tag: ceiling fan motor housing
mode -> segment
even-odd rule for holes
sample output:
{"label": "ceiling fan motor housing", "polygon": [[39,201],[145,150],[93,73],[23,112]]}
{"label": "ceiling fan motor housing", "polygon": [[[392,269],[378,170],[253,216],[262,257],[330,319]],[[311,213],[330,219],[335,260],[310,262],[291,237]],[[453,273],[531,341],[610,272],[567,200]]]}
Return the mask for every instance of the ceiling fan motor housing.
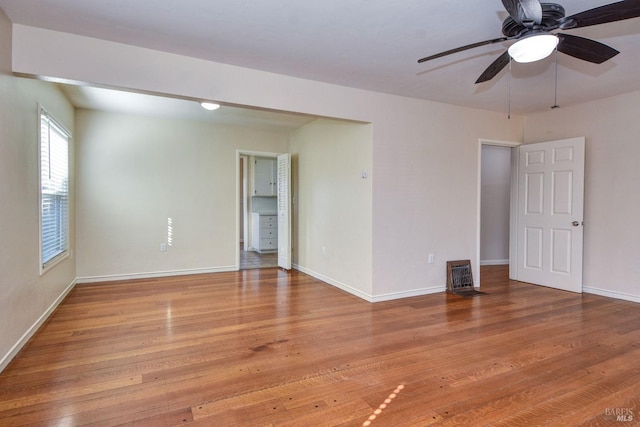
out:
{"label": "ceiling fan motor housing", "polygon": [[542,9],[542,20],[540,24],[531,23],[526,26],[517,22],[510,16],[505,19],[502,26],[502,31],[503,35],[509,38],[517,38],[527,34],[530,32],[538,32],[549,31],[558,28],[558,20],[559,20],[565,17],[565,10],[561,5],[553,3],[541,3]]}

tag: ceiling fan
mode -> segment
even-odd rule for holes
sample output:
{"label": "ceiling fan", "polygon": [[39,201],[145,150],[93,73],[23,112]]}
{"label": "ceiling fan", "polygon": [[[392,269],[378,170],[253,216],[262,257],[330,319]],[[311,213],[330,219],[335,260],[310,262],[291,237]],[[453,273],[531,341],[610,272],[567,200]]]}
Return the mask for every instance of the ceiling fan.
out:
{"label": "ceiling fan", "polygon": [[553,33],[554,30],[566,30],[640,17],[640,0],[624,0],[591,9],[569,16],[565,16],[565,10],[561,5],[554,3],[542,3],[538,0],[501,0],[510,16],[505,19],[502,26],[503,37],[470,44],[429,56],[418,60],[420,63],[481,46],[513,40],[517,40],[484,71],[475,83],[481,83],[491,80],[513,59],[518,62],[533,62],[547,57],[555,50],[582,60],[598,64],[610,59],[619,53],[616,49],[596,41],[578,36],[562,33]]}

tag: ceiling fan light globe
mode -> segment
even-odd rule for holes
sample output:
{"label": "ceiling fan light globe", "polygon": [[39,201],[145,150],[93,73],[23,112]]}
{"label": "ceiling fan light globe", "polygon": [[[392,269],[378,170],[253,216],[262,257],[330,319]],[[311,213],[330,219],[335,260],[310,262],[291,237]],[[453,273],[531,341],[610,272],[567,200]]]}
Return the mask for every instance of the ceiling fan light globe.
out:
{"label": "ceiling fan light globe", "polygon": [[217,109],[221,106],[218,104],[207,102],[201,102],[200,104],[202,108],[203,108],[210,111],[212,111]]}
{"label": "ceiling fan light globe", "polygon": [[555,49],[559,41],[558,36],[551,34],[540,34],[524,38],[518,41],[509,47],[508,51],[510,56],[517,62],[524,63],[534,62],[548,57]]}

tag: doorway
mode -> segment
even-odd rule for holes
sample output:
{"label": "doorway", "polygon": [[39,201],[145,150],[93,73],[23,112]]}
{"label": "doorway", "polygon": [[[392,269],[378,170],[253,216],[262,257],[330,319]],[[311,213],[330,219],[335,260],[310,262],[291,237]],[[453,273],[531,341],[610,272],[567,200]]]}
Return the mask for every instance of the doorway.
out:
{"label": "doorway", "polygon": [[[277,200],[276,192],[267,194],[263,189],[259,195],[253,195],[256,176],[255,164],[256,160],[272,160],[275,166],[277,153],[237,151],[237,187],[238,191],[237,200],[237,237],[237,265],[240,270],[278,267],[278,246],[274,245],[266,248],[259,245],[260,240],[259,233],[264,231],[260,224],[271,218],[276,221]],[[265,171],[261,169],[259,174]]]}
{"label": "doorway", "polygon": [[584,137],[554,141],[540,142],[515,149],[520,143],[497,143],[493,141],[479,140],[477,249],[476,266],[481,264],[481,250],[483,239],[481,231],[482,177],[483,145],[509,146],[511,152],[509,242],[509,278],[574,292],[582,292],[583,236],[582,224],[584,185]]}
{"label": "doorway", "polygon": [[509,241],[510,201],[511,147],[484,144],[482,148],[481,171],[481,195],[480,266],[491,265],[509,265]]}
{"label": "doorway", "polygon": [[[484,265],[509,265],[509,275],[512,279],[512,263],[515,259],[515,243],[514,238],[516,231],[512,218],[514,204],[517,199],[517,189],[514,185],[513,177],[517,167],[517,150],[514,149],[522,144],[518,142],[489,140],[481,139],[478,146],[478,189],[477,212],[477,249],[475,265],[479,268]],[[480,285],[479,278],[476,286]]]}

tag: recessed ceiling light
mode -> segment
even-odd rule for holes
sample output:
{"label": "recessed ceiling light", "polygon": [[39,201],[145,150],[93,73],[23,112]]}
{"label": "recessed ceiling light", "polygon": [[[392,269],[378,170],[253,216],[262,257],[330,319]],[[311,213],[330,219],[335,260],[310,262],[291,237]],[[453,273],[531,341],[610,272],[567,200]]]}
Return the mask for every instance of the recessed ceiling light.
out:
{"label": "recessed ceiling light", "polygon": [[210,111],[218,109],[221,106],[218,104],[207,102],[201,102],[200,104],[202,107],[203,108]]}
{"label": "recessed ceiling light", "polygon": [[554,51],[559,41],[557,36],[552,34],[540,34],[524,38],[523,38],[508,48],[509,54],[516,62],[523,63],[534,62],[547,57]]}

